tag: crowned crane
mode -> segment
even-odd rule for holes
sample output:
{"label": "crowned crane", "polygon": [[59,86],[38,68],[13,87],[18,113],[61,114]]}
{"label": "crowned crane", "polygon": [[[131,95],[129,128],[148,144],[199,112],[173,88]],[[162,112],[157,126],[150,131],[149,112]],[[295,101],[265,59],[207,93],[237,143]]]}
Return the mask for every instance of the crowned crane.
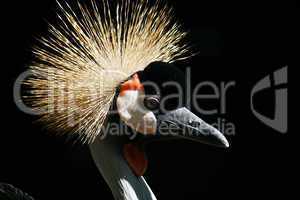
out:
{"label": "crowned crane", "polygon": [[[175,61],[188,58],[191,54],[185,42],[186,34],[178,23],[172,17],[174,13],[172,8],[161,1],[150,2],[146,0],[119,0],[113,3],[106,0],[91,0],[90,3],[78,3],[75,10],[67,4],[59,5],[60,10],[58,14],[59,26],[50,25],[48,37],[42,37],[39,44],[34,49],[35,60],[30,68],[32,76],[25,83],[27,93],[24,97],[41,116],[40,121],[50,129],[60,134],[76,135],[82,143],[89,143],[90,151],[97,167],[109,186],[115,199],[124,200],[150,200],[157,199],[143,177],[148,163],[144,149],[145,144],[151,141],[167,138],[183,138],[221,147],[228,147],[229,145],[225,137],[216,129],[206,123],[186,108],[184,104],[185,75],[174,65]],[[176,87],[165,87],[172,82]],[[120,125],[116,129],[112,124]]]}

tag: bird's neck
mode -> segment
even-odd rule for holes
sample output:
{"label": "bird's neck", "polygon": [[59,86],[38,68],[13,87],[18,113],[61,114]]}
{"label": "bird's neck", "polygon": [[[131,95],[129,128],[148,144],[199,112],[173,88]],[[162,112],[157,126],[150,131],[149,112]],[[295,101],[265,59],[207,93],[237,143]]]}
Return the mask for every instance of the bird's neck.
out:
{"label": "bird's neck", "polygon": [[115,136],[110,136],[103,140],[97,139],[90,147],[91,153],[97,167],[106,181],[110,188],[112,192],[115,199],[122,200],[157,200],[150,188],[146,182],[143,177],[138,177],[134,175],[124,159],[122,153],[122,148],[124,144],[121,137]]}

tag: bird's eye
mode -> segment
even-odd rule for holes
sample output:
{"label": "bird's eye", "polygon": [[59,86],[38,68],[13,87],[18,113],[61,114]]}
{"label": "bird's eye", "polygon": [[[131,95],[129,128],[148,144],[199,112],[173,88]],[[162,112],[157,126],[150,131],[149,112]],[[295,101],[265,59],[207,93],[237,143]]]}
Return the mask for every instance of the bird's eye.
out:
{"label": "bird's eye", "polygon": [[152,110],[157,110],[159,108],[160,102],[159,97],[157,96],[148,96],[150,97],[145,97],[144,101],[144,105],[147,109]]}

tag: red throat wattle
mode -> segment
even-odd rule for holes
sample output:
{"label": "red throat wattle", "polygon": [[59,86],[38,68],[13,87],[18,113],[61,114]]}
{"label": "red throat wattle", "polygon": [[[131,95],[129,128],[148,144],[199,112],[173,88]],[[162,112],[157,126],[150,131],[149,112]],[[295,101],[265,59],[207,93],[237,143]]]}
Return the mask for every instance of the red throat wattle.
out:
{"label": "red throat wattle", "polygon": [[131,169],[137,177],[138,176],[143,176],[147,169],[148,165],[148,161],[146,157],[146,155],[144,151],[139,145],[134,143],[129,143],[131,144],[125,144],[123,148],[123,153],[124,157]]}

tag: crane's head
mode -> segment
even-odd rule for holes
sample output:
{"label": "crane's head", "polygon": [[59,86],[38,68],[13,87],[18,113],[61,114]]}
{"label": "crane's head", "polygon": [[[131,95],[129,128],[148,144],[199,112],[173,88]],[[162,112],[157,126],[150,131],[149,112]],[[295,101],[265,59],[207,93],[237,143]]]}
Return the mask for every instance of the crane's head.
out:
{"label": "crane's head", "polygon": [[140,142],[146,142],[152,138],[158,139],[173,138],[180,138],[192,140],[207,144],[225,148],[229,146],[225,136],[212,126],[209,125],[190,111],[185,107],[186,97],[186,80],[184,74],[172,64],[161,62],[153,62],[143,71],[136,73],[127,81],[121,84],[117,98],[117,108],[120,119],[136,133],[144,136],[125,145],[123,149],[124,156],[130,166],[137,176],[143,175],[147,166],[147,161]]}
{"label": "crane's head", "polygon": [[[93,143],[97,137],[103,134],[102,129],[109,118],[111,108],[115,105],[119,120],[145,140],[153,138],[184,138],[221,147],[228,147],[228,142],[220,132],[200,119],[185,107],[185,75],[171,63],[190,57],[191,53],[185,41],[187,33],[183,31],[181,25],[173,19],[174,10],[162,1],[144,1],[120,0],[113,2],[106,0],[90,0],[89,3],[79,3],[75,9],[68,5],[59,5],[58,26],[50,25],[48,37],[42,37],[39,44],[34,49],[35,60],[30,67],[31,76],[26,82],[26,88],[29,93],[26,98],[41,116],[40,120],[49,128],[60,134],[79,135],[81,143]],[[137,140],[124,144],[123,153],[125,159],[135,174],[139,176],[144,173],[147,163],[146,159],[138,144]]]}

